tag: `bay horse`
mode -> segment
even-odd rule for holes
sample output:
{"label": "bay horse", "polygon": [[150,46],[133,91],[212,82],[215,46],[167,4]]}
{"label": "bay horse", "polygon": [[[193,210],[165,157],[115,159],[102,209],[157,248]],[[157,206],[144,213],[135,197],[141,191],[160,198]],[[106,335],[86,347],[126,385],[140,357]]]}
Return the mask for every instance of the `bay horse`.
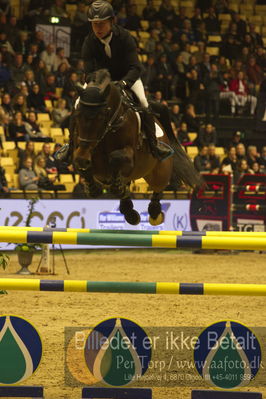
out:
{"label": "bay horse", "polygon": [[143,177],[153,192],[148,209],[149,217],[149,222],[153,225],[161,224],[164,219],[160,202],[161,193],[169,183],[172,173],[175,173],[176,181],[181,182],[193,187],[199,184],[200,180],[199,175],[195,170],[192,163],[173,134],[169,138],[165,131],[160,139],[162,143],[170,144],[174,153],[173,157],[160,161],[152,156],[148,143],[140,127],[140,121],[133,106],[122,92],[118,85],[111,81],[109,72],[105,69],[100,69],[92,74],[85,89],[81,85],[77,87],[79,95],[79,102],[72,114],[72,128],[74,140],[73,161],[78,173],[85,178],[89,195],[96,198],[100,196],[104,185],[108,185],[111,193],[120,199],[120,210],[129,224],[136,225],[140,222],[140,215],[133,207],[133,203],[130,197],[129,186],[132,181]]}

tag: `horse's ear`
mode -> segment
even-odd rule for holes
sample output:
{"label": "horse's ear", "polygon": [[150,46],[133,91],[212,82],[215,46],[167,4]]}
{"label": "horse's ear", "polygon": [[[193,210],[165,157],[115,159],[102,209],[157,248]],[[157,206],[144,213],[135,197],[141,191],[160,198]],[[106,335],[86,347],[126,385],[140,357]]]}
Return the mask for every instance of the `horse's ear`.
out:
{"label": "horse's ear", "polygon": [[76,89],[79,95],[80,97],[84,91],[84,90],[83,86],[79,83],[78,82],[75,86]]}

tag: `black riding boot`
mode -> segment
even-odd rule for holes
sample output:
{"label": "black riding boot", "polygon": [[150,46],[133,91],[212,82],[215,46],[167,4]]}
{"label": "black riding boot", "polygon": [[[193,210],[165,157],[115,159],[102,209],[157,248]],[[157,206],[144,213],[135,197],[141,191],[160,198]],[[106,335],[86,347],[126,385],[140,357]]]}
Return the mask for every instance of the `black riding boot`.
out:
{"label": "black riding boot", "polygon": [[144,108],[142,112],[142,119],[144,130],[147,135],[147,139],[150,147],[150,150],[153,156],[161,161],[171,156],[173,153],[171,149],[164,146],[157,141],[155,129],[155,122],[152,113],[149,109],[145,108]]}

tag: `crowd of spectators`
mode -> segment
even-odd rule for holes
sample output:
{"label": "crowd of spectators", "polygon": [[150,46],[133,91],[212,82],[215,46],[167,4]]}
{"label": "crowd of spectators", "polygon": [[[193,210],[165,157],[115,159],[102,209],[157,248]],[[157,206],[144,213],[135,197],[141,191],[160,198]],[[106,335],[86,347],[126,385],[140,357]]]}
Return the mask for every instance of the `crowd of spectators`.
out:
{"label": "crowd of spectators", "polygon": [[[265,86],[266,59],[263,38],[257,26],[231,8],[228,0],[211,0],[191,1],[194,10],[178,7],[170,0],[162,0],[160,4],[155,6],[152,0],[148,0],[143,9],[138,6],[137,0],[113,0],[117,22],[131,31],[136,39],[140,59],[143,63],[143,82],[149,98],[168,105],[175,134],[186,150],[191,146],[198,146],[199,152],[194,160],[195,166],[200,172],[218,172],[233,173],[237,177],[245,172],[254,173],[266,171],[266,147],[259,149],[254,146],[245,147],[245,142],[240,141],[241,133],[237,132],[226,149],[227,154],[223,160],[215,154],[218,137],[215,125],[222,111],[233,115],[254,115],[256,111],[259,88]],[[57,145],[39,119],[39,114],[48,113],[51,120],[50,126],[65,131],[69,126],[69,118],[77,96],[75,85],[85,81],[84,61],[79,58],[82,43],[90,28],[86,14],[87,1],[69,2],[76,5],[75,12],[70,16],[65,0],[30,0],[19,18],[15,16],[9,0],[0,0],[0,123],[2,130],[0,145],[3,151],[5,141],[13,141],[17,147],[19,188],[65,189],[56,179],[63,173],[74,173],[73,167],[56,163],[51,148]],[[35,27],[39,18],[59,17],[71,26],[71,57],[66,57],[64,48],[45,42],[43,33]],[[8,192],[8,187],[3,167],[0,167],[0,192]],[[43,142],[43,150],[37,157],[34,151],[34,142]],[[221,15],[227,15],[228,26],[224,29]],[[20,141],[26,141],[26,149],[22,150],[19,146]]]}

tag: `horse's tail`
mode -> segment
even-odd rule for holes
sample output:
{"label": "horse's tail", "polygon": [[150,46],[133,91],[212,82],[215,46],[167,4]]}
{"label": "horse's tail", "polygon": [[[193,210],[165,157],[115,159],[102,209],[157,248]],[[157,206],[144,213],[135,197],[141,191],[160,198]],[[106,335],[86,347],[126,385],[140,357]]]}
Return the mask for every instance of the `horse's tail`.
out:
{"label": "horse's tail", "polygon": [[[197,172],[191,160],[178,141],[175,136],[170,138],[167,134],[170,144],[171,148],[174,150],[174,154],[173,171],[171,180],[178,185],[185,184],[193,188],[199,187],[203,184],[203,180],[201,175]],[[166,132],[167,133],[167,129]]]}
{"label": "horse's tail", "polygon": [[172,181],[179,185],[181,184],[185,184],[193,188],[199,187],[203,184],[203,180],[200,174],[196,170],[192,162],[185,151],[183,149],[173,132],[170,119],[169,111],[167,107],[161,104],[157,103],[151,103],[151,106],[155,113],[158,114],[158,118],[162,125],[165,131],[170,143],[170,145],[174,151],[174,163],[173,168]]}

